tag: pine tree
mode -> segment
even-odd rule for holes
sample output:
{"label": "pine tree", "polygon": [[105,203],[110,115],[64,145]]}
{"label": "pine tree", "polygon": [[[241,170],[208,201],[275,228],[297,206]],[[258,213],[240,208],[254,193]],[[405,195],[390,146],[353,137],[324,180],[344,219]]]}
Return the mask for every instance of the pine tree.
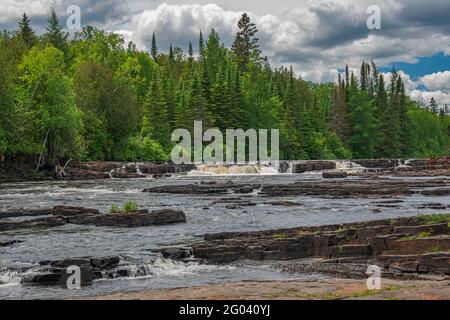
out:
{"label": "pine tree", "polygon": [[334,89],[334,93],[331,128],[336,134],[345,144],[349,144],[349,139],[350,141],[352,131],[351,122],[348,105],[346,100],[346,96],[345,83],[341,79],[340,74],[338,84]]}
{"label": "pine tree", "polygon": [[249,16],[245,13],[243,13],[242,16],[238,22],[238,26],[239,30],[236,35],[232,46],[232,50],[235,56],[236,61],[241,72],[246,72],[250,62],[259,62],[261,58],[260,53],[258,42],[258,38],[256,38],[256,34],[258,31],[255,24],[250,22]]}
{"label": "pine tree", "polygon": [[172,44],[170,44],[169,51],[169,59],[171,63],[173,63],[175,59],[174,57],[174,53],[173,49]]}
{"label": "pine tree", "polygon": [[400,133],[401,129],[400,122],[400,111],[399,113],[400,97],[398,83],[399,76],[395,69],[393,69],[391,77],[391,83],[389,89],[389,99],[387,107],[384,111],[382,116],[380,129],[381,141],[379,147],[379,155],[385,157],[400,157],[402,152],[401,153]]}
{"label": "pine tree", "polygon": [[438,112],[438,108],[439,110],[438,104],[435,99],[436,98],[432,97],[429,104],[429,109],[432,113],[437,114]]}
{"label": "pine tree", "polygon": [[188,98],[188,109],[192,110],[194,115],[194,119],[199,121],[203,121],[203,127],[209,128],[213,126],[214,122],[213,116],[208,105],[208,103],[204,95],[204,91],[202,87],[202,83],[198,75],[194,75],[190,88]]}
{"label": "pine tree", "polygon": [[158,50],[156,40],[155,33],[153,32],[152,36],[151,51],[151,55],[154,61],[156,61],[158,56]]}
{"label": "pine tree", "polygon": [[29,49],[35,44],[37,39],[34,30],[31,28],[30,21],[29,17],[24,12],[22,19],[18,22],[19,28],[18,33],[24,42],[27,48]]}
{"label": "pine tree", "polygon": [[360,89],[363,91],[367,91],[367,70],[365,62],[363,62],[361,66],[360,77]]}
{"label": "pine tree", "polygon": [[63,27],[59,25],[59,20],[53,7],[52,6],[50,16],[47,21],[48,25],[46,28],[46,32],[43,37],[51,44],[56,48],[60,50],[65,53],[67,53],[68,49],[67,39],[69,35],[68,33],[63,31]]}
{"label": "pine tree", "polygon": [[409,115],[408,117],[408,113],[407,98],[405,92],[404,84],[400,76],[397,81],[397,89],[399,93],[399,109],[400,131],[400,145],[401,155],[404,157],[408,157],[413,155],[413,148],[414,148],[412,139],[413,133],[411,121]]}
{"label": "pine tree", "polygon": [[192,42],[189,42],[188,51],[188,60],[191,64],[194,59],[193,56],[194,55],[193,50]]}
{"label": "pine tree", "polygon": [[204,58],[205,45],[202,32],[201,30],[199,33],[199,51],[200,59],[203,60]]}
{"label": "pine tree", "polygon": [[166,108],[167,104],[164,90],[159,78],[156,74],[153,77],[151,84],[144,103],[144,113],[141,132],[142,136],[148,136],[159,143],[163,146],[168,146],[170,142],[170,127]]}

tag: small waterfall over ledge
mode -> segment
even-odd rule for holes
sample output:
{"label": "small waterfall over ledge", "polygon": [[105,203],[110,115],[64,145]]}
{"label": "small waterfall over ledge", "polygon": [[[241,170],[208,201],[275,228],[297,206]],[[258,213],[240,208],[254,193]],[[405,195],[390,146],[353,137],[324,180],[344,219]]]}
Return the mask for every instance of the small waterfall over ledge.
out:
{"label": "small waterfall over ledge", "polygon": [[272,175],[281,173],[277,169],[273,167],[260,164],[233,165],[211,165],[203,164],[201,165],[197,165],[196,169],[189,172],[188,175],[243,175]]}

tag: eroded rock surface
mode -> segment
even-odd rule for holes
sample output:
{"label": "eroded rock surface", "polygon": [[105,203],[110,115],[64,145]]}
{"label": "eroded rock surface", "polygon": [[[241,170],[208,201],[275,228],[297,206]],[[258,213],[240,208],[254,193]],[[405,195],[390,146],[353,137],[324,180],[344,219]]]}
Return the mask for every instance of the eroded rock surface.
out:
{"label": "eroded rock surface", "polygon": [[194,257],[204,259],[210,263],[228,263],[240,260],[294,260],[314,257],[323,258],[322,263],[354,263],[375,264],[381,266],[387,270],[404,273],[417,273],[450,274],[450,215],[436,215],[355,223],[349,224],[262,231],[252,232],[210,234],[204,236],[204,241],[194,244],[193,249]]}
{"label": "eroded rock surface", "polygon": [[[64,225],[67,223],[83,225],[105,226],[116,227],[140,227],[152,225],[159,225],[175,223],[182,223],[186,222],[186,217],[183,211],[168,209],[152,211],[142,210],[136,212],[124,213],[100,213],[99,210],[80,207],[60,206],[56,206],[50,209],[24,210],[17,210],[0,212],[0,231],[6,231],[20,229],[43,228],[50,228]],[[2,221],[2,218],[10,218],[13,217],[31,217],[30,219],[19,221]],[[45,217],[35,218],[39,216]]]}
{"label": "eroded rock surface", "polygon": [[[156,193],[185,194],[223,194],[232,192],[238,194],[248,194],[256,192],[263,196],[271,197],[290,196],[313,196],[331,198],[353,197],[406,196],[420,193],[427,196],[442,196],[450,194],[450,179],[421,179],[401,180],[374,178],[369,179],[353,179],[321,180],[309,181],[301,180],[297,182],[284,184],[239,184],[231,183],[199,184],[163,186],[144,189],[143,192]],[[347,174],[339,172],[331,172],[324,174],[330,178],[343,178]]]}

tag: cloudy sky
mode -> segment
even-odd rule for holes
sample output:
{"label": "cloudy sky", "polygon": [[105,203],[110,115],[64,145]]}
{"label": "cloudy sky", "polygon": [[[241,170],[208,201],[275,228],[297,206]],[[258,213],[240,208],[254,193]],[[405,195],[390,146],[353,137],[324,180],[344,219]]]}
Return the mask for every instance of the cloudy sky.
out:
{"label": "cloudy sky", "polygon": [[[20,16],[25,12],[31,17],[33,27],[40,33],[45,27],[45,21],[50,7],[54,6],[64,26],[68,16],[67,9],[70,5],[78,5],[81,12],[81,26],[92,25],[122,34],[127,41],[133,40],[141,49],[148,49],[152,32],[156,33],[160,50],[167,50],[170,43],[186,49],[189,40],[196,44],[199,30],[208,33],[211,28],[217,29],[225,45],[230,45],[237,28],[236,23],[243,11],[247,12],[258,27],[261,47],[274,66],[292,65],[297,74],[310,81],[334,81],[338,72],[343,69],[346,63],[353,69],[358,69],[362,61],[373,59],[388,76],[393,64],[399,70],[406,81],[408,92],[413,98],[427,103],[434,96],[441,105],[450,103],[450,0],[245,0],[201,0],[187,1],[167,0],[163,1],[153,0],[0,0],[0,29],[15,29]],[[366,11],[370,5],[379,6],[381,15],[381,30],[371,30],[367,29],[367,20],[371,14]]]}

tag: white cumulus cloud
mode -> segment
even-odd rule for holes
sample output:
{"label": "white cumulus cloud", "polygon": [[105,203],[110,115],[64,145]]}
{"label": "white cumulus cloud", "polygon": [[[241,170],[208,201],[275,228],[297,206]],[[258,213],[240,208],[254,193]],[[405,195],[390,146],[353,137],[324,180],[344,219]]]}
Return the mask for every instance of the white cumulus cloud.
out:
{"label": "white cumulus cloud", "polygon": [[424,76],[420,78],[420,81],[427,89],[436,91],[437,90],[447,91],[447,93],[450,89],[450,71],[445,71],[443,72],[439,72],[427,75]]}

